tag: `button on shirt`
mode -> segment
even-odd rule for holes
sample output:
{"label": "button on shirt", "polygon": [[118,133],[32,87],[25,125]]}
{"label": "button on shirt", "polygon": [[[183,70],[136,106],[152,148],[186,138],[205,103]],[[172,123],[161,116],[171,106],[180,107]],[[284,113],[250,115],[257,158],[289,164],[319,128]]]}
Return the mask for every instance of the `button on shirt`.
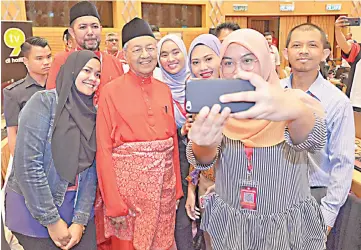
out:
{"label": "button on shirt", "polygon": [[4,114],[6,122],[7,127],[18,126],[18,120],[19,114],[22,109],[33,94],[37,92],[45,89],[45,86],[43,87],[40,85],[28,74],[25,78],[18,81],[10,85],[3,90],[4,104]]}
{"label": "button on shirt", "polygon": [[[353,110],[350,100],[336,87],[328,81],[324,79],[320,73],[307,92],[307,93],[320,101],[326,113],[327,140],[327,144],[321,151],[314,153],[309,153],[309,179],[311,187],[323,186],[327,188],[327,194],[321,201],[321,209],[327,226],[333,227],[337,216],[341,207],[346,200],[351,186],[355,158],[354,151],[355,131]],[[292,88],[292,74],[291,77],[281,80],[281,86],[285,88]]]}

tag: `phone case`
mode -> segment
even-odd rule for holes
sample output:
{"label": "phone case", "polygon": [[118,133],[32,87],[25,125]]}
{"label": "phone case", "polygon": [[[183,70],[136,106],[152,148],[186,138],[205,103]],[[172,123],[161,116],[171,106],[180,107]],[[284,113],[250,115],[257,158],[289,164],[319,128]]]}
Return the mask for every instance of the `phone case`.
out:
{"label": "phone case", "polygon": [[360,26],[360,18],[355,18],[349,17],[351,18],[345,18],[348,20],[349,26]]}
{"label": "phone case", "polygon": [[247,91],[254,91],[255,87],[248,81],[237,79],[201,79],[197,80],[191,80],[187,82],[186,89],[186,111],[189,113],[198,113],[204,106],[208,106],[210,108],[215,104],[221,104],[222,111],[226,106],[230,108],[232,113],[240,112],[247,110],[252,107],[256,103],[246,102],[238,102],[226,103],[224,104],[219,101],[219,97],[224,94],[234,93],[238,92]]}

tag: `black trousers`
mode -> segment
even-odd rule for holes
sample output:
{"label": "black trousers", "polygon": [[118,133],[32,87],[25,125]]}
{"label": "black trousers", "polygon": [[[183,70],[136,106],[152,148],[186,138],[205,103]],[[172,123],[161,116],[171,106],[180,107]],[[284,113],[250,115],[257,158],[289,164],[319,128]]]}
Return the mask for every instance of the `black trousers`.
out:
{"label": "black trousers", "polygon": [[176,216],[175,236],[176,244],[178,250],[193,250],[193,242],[192,227],[192,223],[186,212],[185,205],[187,197],[188,187],[188,182],[186,179],[189,173],[189,165],[188,161],[186,157],[186,146],[182,140],[183,139],[178,132],[178,142],[180,162],[181,173],[182,183],[182,187],[184,195],[180,200],[177,211]]}

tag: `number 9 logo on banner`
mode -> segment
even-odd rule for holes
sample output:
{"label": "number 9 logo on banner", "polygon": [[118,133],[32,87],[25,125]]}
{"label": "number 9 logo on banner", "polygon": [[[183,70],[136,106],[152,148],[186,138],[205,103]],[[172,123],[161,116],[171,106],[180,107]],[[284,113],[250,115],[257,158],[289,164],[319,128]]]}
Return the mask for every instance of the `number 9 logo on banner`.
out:
{"label": "number 9 logo on banner", "polygon": [[17,28],[9,28],[4,34],[4,42],[6,46],[12,49],[13,49],[10,55],[10,57],[18,57],[21,51],[21,46],[25,41],[25,35],[23,31],[21,29]]}

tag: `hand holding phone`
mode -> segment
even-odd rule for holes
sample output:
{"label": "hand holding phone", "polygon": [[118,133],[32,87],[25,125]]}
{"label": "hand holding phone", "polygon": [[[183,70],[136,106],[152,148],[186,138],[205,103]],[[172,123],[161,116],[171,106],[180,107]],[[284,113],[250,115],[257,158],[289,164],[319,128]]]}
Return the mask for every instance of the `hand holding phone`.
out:
{"label": "hand holding phone", "polygon": [[232,113],[243,111],[247,110],[254,105],[254,102],[241,102],[221,103],[219,99],[221,95],[232,93],[248,91],[254,91],[255,87],[248,81],[237,79],[201,79],[197,80],[191,80],[187,82],[186,89],[186,111],[189,113],[199,113],[202,108],[206,106],[210,108],[215,104],[219,104],[222,110],[226,107],[230,108]]}
{"label": "hand holding phone", "polygon": [[343,28],[349,26],[360,26],[360,18],[355,18],[343,16],[341,16],[336,20],[335,25],[338,28]]}
{"label": "hand holding phone", "polygon": [[301,100],[299,98],[295,98],[293,94],[286,93],[279,83],[279,79],[270,79],[269,83],[256,73],[243,71],[237,74],[237,77],[250,81],[256,88],[256,90],[252,92],[241,92],[223,95],[220,98],[223,103],[236,102],[254,102],[255,104],[253,107],[245,111],[231,114],[231,118],[242,119],[251,119],[275,121],[292,121],[304,115],[305,110]]}

